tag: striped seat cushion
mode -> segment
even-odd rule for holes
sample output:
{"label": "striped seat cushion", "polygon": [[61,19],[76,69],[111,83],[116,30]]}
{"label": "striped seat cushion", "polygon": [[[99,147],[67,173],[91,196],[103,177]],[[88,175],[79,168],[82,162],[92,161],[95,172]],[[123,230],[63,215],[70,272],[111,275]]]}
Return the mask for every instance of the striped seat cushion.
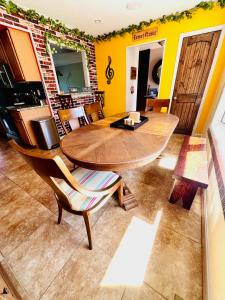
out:
{"label": "striped seat cushion", "polygon": [[[78,182],[84,187],[90,190],[96,190],[105,188],[112,184],[117,180],[119,176],[112,172],[98,171],[90,170],[83,168],[79,167],[72,172],[72,174],[76,180]],[[60,183],[60,186],[65,193],[68,197],[72,209],[78,211],[83,211],[91,208],[102,199],[102,196],[94,197],[88,197],[74,190],[64,181]]]}

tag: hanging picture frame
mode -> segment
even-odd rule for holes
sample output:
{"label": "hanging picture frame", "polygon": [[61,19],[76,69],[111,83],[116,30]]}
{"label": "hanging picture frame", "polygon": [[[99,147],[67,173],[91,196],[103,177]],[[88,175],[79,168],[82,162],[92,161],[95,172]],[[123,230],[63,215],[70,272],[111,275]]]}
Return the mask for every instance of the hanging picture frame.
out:
{"label": "hanging picture frame", "polygon": [[131,67],[130,72],[130,79],[132,80],[136,80],[137,74],[137,68],[135,67]]}

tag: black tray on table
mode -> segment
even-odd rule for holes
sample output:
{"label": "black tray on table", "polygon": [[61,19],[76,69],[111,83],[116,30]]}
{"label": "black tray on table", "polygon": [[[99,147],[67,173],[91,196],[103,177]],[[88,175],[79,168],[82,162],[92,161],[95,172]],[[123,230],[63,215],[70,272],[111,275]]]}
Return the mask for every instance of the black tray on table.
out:
{"label": "black tray on table", "polygon": [[128,125],[124,124],[124,119],[128,118],[128,116],[125,117],[114,122],[110,124],[110,127],[123,129],[130,130],[134,131],[135,130],[141,126],[148,121],[148,117],[142,116],[140,116],[140,122],[138,123],[133,124],[135,125]]}

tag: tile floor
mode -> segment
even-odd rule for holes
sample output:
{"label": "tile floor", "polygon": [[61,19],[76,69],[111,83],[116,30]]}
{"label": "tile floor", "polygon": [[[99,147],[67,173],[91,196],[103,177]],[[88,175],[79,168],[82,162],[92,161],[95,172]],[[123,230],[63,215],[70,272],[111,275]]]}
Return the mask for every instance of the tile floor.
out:
{"label": "tile floor", "polygon": [[52,191],[42,180],[23,160],[20,155],[11,150],[5,141],[0,142],[0,264],[11,279],[17,290],[24,299],[90,299],[125,300],[148,299],[158,300],[163,299],[174,299],[175,294],[186,300],[202,299],[202,268],[201,245],[201,204],[199,194],[196,198],[190,211],[183,210],[179,204],[173,205],[168,203],[167,199],[173,183],[171,176],[183,138],[179,135],[174,135],[167,147],[162,158],[142,168],[122,173],[127,184],[135,196],[139,203],[138,207],[127,212],[120,208],[113,197],[91,220],[94,246],[94,250],[88,250],[86,233],[82,218],[64,212],[62,225],[56,225],[57,215],[57,208]]}

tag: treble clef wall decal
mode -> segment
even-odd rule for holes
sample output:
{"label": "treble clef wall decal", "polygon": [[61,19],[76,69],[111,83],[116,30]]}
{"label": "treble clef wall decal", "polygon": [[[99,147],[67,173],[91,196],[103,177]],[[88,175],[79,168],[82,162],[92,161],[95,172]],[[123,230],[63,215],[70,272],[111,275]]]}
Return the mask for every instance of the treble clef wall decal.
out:
{"label": "treble clef wall decal", "polygon": [[114,70],[110,67],[112,60],[110,56],[108,56],[108,65],[106,69],[105,73],[107,80],[107,84],[110,84],[112,79],[114,76]]}

